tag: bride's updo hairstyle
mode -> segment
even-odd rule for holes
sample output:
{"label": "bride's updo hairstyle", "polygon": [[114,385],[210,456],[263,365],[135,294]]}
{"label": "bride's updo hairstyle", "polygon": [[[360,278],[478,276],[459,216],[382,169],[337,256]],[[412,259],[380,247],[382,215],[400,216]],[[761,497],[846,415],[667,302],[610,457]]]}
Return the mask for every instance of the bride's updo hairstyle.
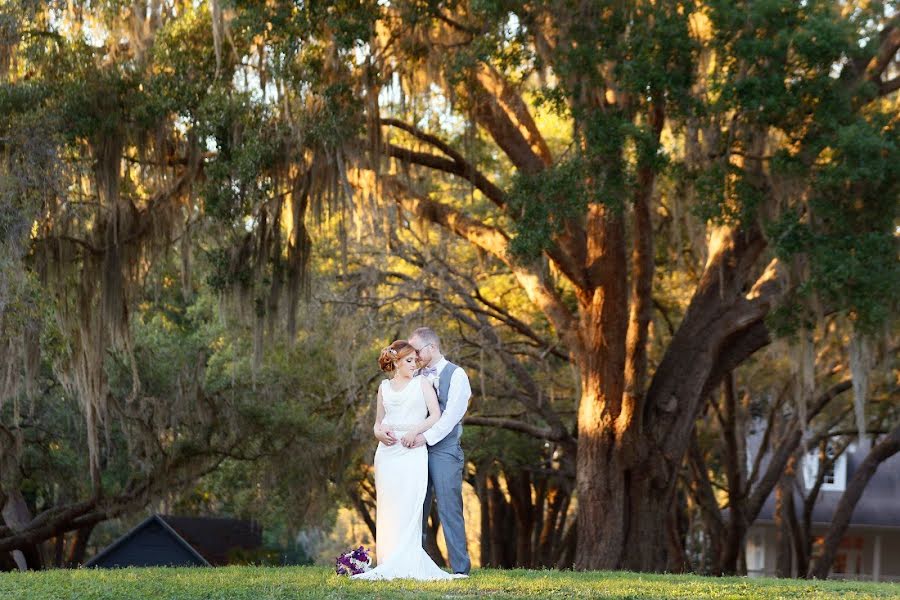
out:
{"label": "bride's updo hairstyle", "polygon": [[395,370],[395,362],[402,359],[415,352],[414,348],[405,340],[396,340],[381,351],[378,361],[380,369],[387,373],[393,373]]}

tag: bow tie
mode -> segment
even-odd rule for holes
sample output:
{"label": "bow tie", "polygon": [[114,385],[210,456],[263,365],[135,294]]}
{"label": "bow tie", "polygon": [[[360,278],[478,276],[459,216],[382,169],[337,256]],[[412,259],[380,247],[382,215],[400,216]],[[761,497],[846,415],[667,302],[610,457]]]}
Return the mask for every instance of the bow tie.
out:
{"label": "bow tie", "polygon": [[436,376],[437,374],[437,368],[435,367],[427,367],[423,368],[420,374],[426,377]]}

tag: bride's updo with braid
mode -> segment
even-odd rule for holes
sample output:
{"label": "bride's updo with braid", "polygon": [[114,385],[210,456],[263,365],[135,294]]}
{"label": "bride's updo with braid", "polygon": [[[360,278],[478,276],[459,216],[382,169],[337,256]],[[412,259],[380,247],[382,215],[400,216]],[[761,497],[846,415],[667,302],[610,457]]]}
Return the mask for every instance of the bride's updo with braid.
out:
{"label": "bride's updo with braid", "polygon": [[381,351],[378,361],[380,369],[387,373],[393,373],[396,369],[395,362],[400,360],[415,352],[415,349],[405,340],[396,340]]}

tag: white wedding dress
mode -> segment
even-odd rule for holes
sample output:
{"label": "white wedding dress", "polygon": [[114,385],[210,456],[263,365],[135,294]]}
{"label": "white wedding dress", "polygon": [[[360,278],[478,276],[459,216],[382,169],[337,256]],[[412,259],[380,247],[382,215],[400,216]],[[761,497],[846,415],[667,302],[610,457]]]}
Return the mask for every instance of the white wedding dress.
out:
{"label": "white wedding dress", "polygon": [[[374,459],[377,500],[376,517],[376,542],[377,566],[370,571],[353,576],[354,579],[384,579],[407,578],[422,580],[434,580],[451,579],[456,577],[438,567],[422,548],[422,515],[428,479],[428,451],[425,446],[409,449],[398,442],[389,447],[379,442]],[[427,418],[427,409],[422,388],[422,377],[416,376],[399,392],[393,390],[389,380],[382,381],[381,388],[385,414],[381,424],[393,431],[398,440],[407,432]]]}

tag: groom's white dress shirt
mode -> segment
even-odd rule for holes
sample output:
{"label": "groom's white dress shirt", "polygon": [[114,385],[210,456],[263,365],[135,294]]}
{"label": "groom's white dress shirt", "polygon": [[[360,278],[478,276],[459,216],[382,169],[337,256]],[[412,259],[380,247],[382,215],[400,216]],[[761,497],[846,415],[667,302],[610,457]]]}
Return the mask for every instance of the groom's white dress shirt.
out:
{"label": "groom's white dress shirt", "polygon": [[[446,406],[439,419],[432,427],[423,433],[425,439],[428,445],[433,445],[444,439],[450,432],[463,418],[467,409],[469,400],[472,394],[469,379],[463,368],[459,367],[452,373]],[[442,358],[435,367],[437,372],[433,383],[437,389],[437,383],[444,368],[448,363],[447,358]]]}

